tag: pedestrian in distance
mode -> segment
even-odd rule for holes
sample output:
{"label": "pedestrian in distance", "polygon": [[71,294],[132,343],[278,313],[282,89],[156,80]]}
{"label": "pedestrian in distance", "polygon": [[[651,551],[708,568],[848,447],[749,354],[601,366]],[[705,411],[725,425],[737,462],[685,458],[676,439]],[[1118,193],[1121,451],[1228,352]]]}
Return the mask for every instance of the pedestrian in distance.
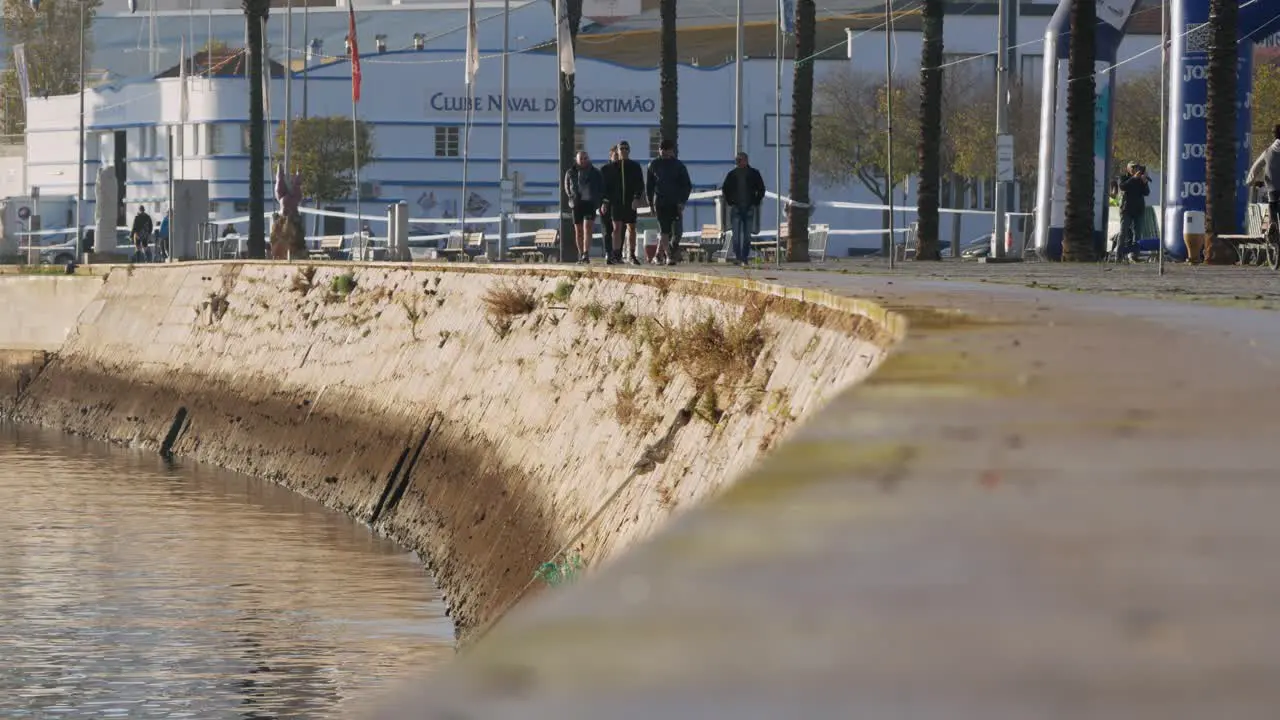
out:
{"label": "pedestrian in distance", "polygon": [[1247,184],[1252,187],[1258,187],[1263,189],[1268,208],[1268,234],[1280,231],[1280,123],[1273,128],[1274,142],[1264,150],[1253,164],[1248,175]]}
{"label": "pedestrian in distance", "polygon": [[646,175],[646,188],[647,202],[659,225],[659,246],[654,259],[657,264],[677,265],[679,257],[679,237],[675,237],[675,231],[692,190],[692,184],[686,167],[675,155],[675,143],[669,139],[662,139],[659,148],[659,156],[650,162]]}
{"label": "pedestrian in distance", "polygon": [[[613,222],[608,203],[604,201],[603,195],[599,213],[602,232],[602,246],[607,265],[611,265],[617,263],[617,257],[620,253],[615,253],[614,242]],[[609,148],[608,163],[611,164],[617,162],[618,158],[617,144]],[[601,174],[603,186],[603,170]]]}
{"label": "pedestrian in distance", "polygon": [[139,206],[131,227],[131,236],[135,247],[134,260],[145,262],[149,260],[150,252],[150,238],[154,228],[153,220],[143,207]]}
{"label": "pedestrian in distance", "polygon": [[727,173],[721,188],[723,200],[728,209],[734,256],[736,263],[744,267],[748,265],[754,232],[759,223],[761,206],[767,190],[760,172],[749,164],[748,154],[740,151],[735,158],[735,167]]}
{"label": "pedestrian in distance", "polygon": [[637,266],[641,264],[637,254],[636,222],[638,216],[637,212],[644,202],[645,194],[645,172],[639,163],[630,158],[630,144],[624,140],[618,144],[618,159],[606,166],[602,172],[605,190],[605,203],[614,225],[614,263],[623,262],[622,254],[625,248],[628,252],[627,262]]}
{"label": "pedestrian in distance", "polygon": [[170,221],[171,211],[166,210],[165,214],[156,233],[157,237],[157,249],[159,260],[167,260],[170,255]]}
{"label": "pedestrian in distance", "polygon": [[1133,262],[1137,261],[1139,248],[1137,235],[1145,210],[1145,199],[1150,193],[1150,180],[1145,167],[1135,162],[1128,162],[1125,175],[1118,182],[1118,191],[1120,195],[1120,207],[1121,229],[1116,251],[1118,261],[1125,257]]}
{"label": "pedestrian in distance", "polygon": [[579,256],[578,263],[589,264],[589,253],[594,231],[594,219],[601,206],[604,194],[604,183],[600,170],[593,165],[587,152],[579,151],[576,155],[575,165],[567,170],[564,179],[564,189],[572,214],[576,245]]}

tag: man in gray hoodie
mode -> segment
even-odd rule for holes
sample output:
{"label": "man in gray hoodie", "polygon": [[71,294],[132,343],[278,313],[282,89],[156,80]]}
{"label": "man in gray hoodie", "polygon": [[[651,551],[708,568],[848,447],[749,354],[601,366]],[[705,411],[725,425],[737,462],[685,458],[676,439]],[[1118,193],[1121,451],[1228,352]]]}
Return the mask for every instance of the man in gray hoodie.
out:
{"label": "man in gray hoodie", "polygon": [[564,182],[564,190],[572,212],[576,244],[579,256],[578,263],[589,264],[589,249],[593,238],[594,220],[604,197],[604,185],[601,173],[591,162],[589,155],[584,151],[578,151],[575,165],[567,170]]}
{"label": "man in gray hoodie", "polygon": [[1277,231],[1280,214],[1280,125],[1276,125],[1273,130],[1274,141],[1261,154],[1257,159],[1250,170],[1247,181],[1248,186],[1261,187],[1265,189],[1265,194],[1269,209],[1269,225],[1270,231]]}

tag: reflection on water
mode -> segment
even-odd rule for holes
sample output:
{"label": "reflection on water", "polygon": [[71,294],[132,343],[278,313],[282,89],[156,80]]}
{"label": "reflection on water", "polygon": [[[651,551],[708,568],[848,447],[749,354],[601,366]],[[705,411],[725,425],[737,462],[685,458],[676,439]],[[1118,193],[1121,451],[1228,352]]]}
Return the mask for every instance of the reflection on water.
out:
{"label": "reflection on water", "polygon": [[0,426],[0,718],[104,717],[155,718],[334,718],[401,674],[451,658],[453,633],[438,593],[414,556],[348,519],[278,487],[206,467],[172,467],[152,455],[119,450],[38,430]]}

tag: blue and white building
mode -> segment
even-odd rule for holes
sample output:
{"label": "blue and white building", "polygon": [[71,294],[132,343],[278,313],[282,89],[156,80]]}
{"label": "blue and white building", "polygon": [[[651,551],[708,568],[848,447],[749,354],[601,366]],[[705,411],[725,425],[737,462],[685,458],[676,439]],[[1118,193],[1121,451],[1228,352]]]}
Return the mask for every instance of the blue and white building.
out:
{"label": "blue and white building", "polygon": [[[381,216],[385,204],[406,201],[414,218],[456,217],[464,200],[470,217],[495,214],[498,205],[502,26],[501,2],[479,1],[481,57],[474,112],[468,127],[462,58],[465,43],[466,3],[378,7],[357,12],[363,79],[358,118],[373,125],[376,159],[361,171],[364,213]],[[94,180],[102,163],[124,163],[124,197],[130,212],[140,204],[158,211],[168,204],[169,177],[209,180],[212,217],[223,219],[244,217],[248,206],[248,80],[244,77],[188,77],[189,112],[184,124],[181,117],[182,81],[177,77],[137,76],[137,54],[122,62],[134,72],[87,91],[86,218],[93,218]],[[545,0],[511,3],[510,164],[517,179],[519,211],[533,213],[554,210],[557,203],[556,57],[543,49],[554,36],[553,16]],[[619,140],[629,141],[638,160],[656,153],[659,91],[656,42],[647,68],[612,62],[601,48],[626,43],[645,26],[643,16],[617,25],[584,28],[576,75],[578,143],[600,161]],[[733,161],[734,65],[723,53],[680,66],[680,152],[697,188],[717,188]],[[312,8],[306,21],[316,48],[303,39],[301,14],[293,18],[292,108],[295,115],[351,117],[350,65],[342,50],[348,14],[345,8]],[[78,96],[33,98],[28,105],[26,183],[49,195],[76,194]],[[785,195],[790,160],[786,143],[791,92],[791,60],[783,64],[781,173],[775,164],[775,58],[754,56],[745,62],[743,131],[747,150],[772,191],[779,177]],[[211,38],[242,47],[244,16],[237,10],[157,13],[165,69],[177,67],[184,34],[189,54]],[[949,60],[971,59],[973,68],[994,68],[995,15],[971,13],[948,17],[946,43]],[[872,19],[824,20],[856,27],[848,55],[842,44],[815,62],[818,78],[845,65],[882,75],[885,68],[884,37]],[[270,79],[268,112],[273,138],[284,113],[285,63],[281,11],[275,10],[268,29],[271,60],[281,64],[279,76]],[[895,74],[908,83],[917,78],[921,36],[906,22],[893,43]],[[1023,77],[1039,78],[1037,38],[1041,38],[1049,13],[1025,15],[1019,23]],[[877,228],[880,213],[819,207],[813,220],[839,228]],[[855,181],[837,188],[813,184],[813,199],[875,203],[875,197]],[[139,38],[144,29],[142,14],[99,19],[119,36],[130,22]],[[829,252],[841,256],[846,247],[879,245],[877,236],[834,237]],[[1135,56],[1158,44],[1158,38],[1139,34],[1129,36],[1120,56]],[[694,204],[685,228],[715,221],[712,204]],[[965,216],[965,239],[989,229],[990,221],[983,216]],[[1158,52],[1125,65],[1124,72],[1146,72],[1158,67]],[[322,234],[355,231],[355,222],[329,217]],[[966,204],[987,208],[981,184]],[[98,47],[94,66],[113,62]],[[468,155],[466,199],[462,195],[464,155]],[[354,211],[354,198],[328,209]],[[776,223],[772,206],[767,206],[763,226]],[[908,193],[897,200],[909,206],[915,201]]]}

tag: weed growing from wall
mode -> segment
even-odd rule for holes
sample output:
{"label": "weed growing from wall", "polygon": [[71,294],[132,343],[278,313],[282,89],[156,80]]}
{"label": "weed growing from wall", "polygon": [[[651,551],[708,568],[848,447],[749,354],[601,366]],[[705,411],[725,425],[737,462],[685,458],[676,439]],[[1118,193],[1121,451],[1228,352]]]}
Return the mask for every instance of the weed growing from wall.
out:
{"label": "weed growing from wall", "polygon": [[534,577],[551,587],[555,587],[576,581],[581,575],[585,569],[585,563],[576,553],[555,561],[544,562],[534,573]]}
{"label": "weed growing from wall", "polygon": [[536,310],[538,302],[532,290],[517,282],[504,280],[489,287],[483,299],[486,309],[488,323],[500,338],[505,338],[511,329],[513,321],[516,317],[530,314]]}

